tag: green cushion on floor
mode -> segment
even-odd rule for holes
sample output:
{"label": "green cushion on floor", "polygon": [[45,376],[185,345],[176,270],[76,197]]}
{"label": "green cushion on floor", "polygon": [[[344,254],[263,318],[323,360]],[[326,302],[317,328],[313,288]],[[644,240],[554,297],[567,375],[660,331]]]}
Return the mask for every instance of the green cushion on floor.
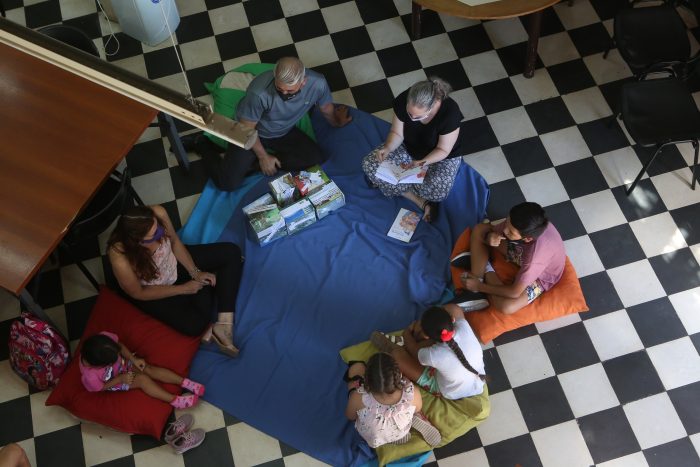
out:
{"label": "green cushion on floor", "polygon": [[[439,447],[444,446],[474,428],[486,419],[490,412],[490,403],[488,395],[488,389],[485,385],[482,394],[458,400],[449,400],[434,396],[419,388],[423,401],[423,412],[439,430],[442,436],[442,441]],[[393,461],[415,454],[428,451],[432,449],[414,429],[412,438],[408,443],[401,445],[390,444],[382,446],[376,449],[379,465],[383,466]],[[345,362],[353,360],[367,361],[372,355],[378,351],[370,342],[365,342],[345,348],[340,351],[341,356]],[[391,334],[400,334],[400,331]]]}

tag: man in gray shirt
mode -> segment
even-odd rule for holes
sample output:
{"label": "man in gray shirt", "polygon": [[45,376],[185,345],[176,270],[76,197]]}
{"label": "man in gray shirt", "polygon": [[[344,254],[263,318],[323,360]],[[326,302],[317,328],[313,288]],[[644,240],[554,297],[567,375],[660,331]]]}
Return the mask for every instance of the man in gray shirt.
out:
{"label": "man in gray shirt", "polygon": [[237,118],[240,123],[258,129],[258,138],[250,151],[230,144],[223,157],[218,154],[218,148],[203,138],[199,138],[195,148],[202,157],[205,168],[218,188],[225,191],[232,191],[239,187],[245,175],[257,166],[266,175],[274,175],[278,169],[289,171],[301,170],[325,162],[326,157],[315,142],[295,126],[296,122],[315,105],[333,127],[341,127],[351,121],[347,106],[334,106],[328,85],[323,75],[306,69],[297,57],[284,57],[277,61],[274,70],[260,74],[249,84],[245,96],[238,105]]}

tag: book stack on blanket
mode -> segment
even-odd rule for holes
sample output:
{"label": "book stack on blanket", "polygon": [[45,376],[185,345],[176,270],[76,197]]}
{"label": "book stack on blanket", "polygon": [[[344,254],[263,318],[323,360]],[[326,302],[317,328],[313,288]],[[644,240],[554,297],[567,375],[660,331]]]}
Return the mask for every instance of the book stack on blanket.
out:
{"label": "book stack on blanket", "polygon": [[317,165],[298,173],[295,177],[290,173],[286,173],[276,178],[269,183],[271,191],[244,207],[243,211],[246,215],[260,245],[265,245],[277,239],[297,232],[325,217],[331,212],[345,205],[345,196],[336,184],[325,173],[320,166]]}

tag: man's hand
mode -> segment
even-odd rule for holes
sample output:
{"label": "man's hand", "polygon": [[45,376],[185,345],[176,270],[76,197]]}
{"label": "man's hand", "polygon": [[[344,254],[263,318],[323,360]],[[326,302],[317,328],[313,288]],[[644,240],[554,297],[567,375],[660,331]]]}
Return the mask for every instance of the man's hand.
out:
{"label": "man's hand", "polygon": [[352,120],[352,116],[349,115],[349,110],[347,106],[342,104],[339,104],[334,106],[334,116],[337,126],[341,127],[346,125]]}
{"label": "man's hand", "polygon": [[486,237],[486,243],[490,246],[494,247],[498,247],[500,245],[501,241],[505,239],[506,237],[496,232],[489,232]]}
{"label": "man's hand", "polygon": [[275,157],[268,154],[268,155],[259,159],[259,163],[261,170],[265,175],[270,176],[274,175],[281,166],[281,163],[279,159]]}

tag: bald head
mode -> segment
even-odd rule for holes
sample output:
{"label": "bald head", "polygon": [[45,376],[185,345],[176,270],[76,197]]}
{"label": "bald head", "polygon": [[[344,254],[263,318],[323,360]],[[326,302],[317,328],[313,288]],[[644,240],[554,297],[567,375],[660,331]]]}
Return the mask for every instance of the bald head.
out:
{"label": "bald head", "polygon": [[297,57],[283,57],[277,61],[274,70],[274,77],[277,82],[289,86],[294,86],[300,83],[304,79],[305,73],[305,68],[302,62]]}

